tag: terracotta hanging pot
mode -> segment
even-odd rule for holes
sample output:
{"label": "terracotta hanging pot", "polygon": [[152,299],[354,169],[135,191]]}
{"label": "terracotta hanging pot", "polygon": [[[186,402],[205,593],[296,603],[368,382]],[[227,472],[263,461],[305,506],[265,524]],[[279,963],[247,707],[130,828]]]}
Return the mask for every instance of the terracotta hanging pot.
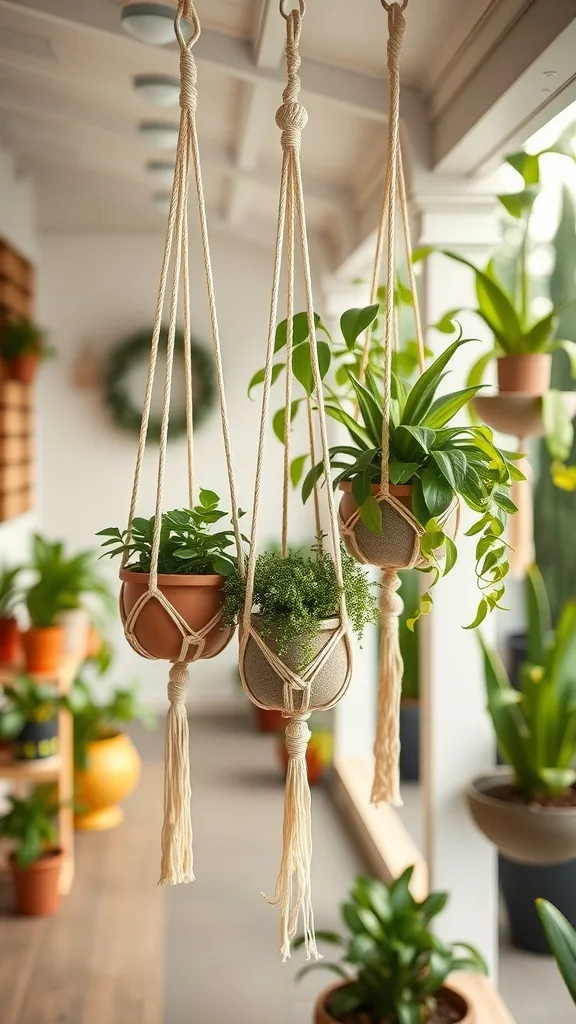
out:
{"label": "terracotta hanging pot", "polygon": [[[441,1006],[457,1010],[461,1015],[458,1019],[461,1024],[475,1024],[476,1014],[473,1009],[459,993],[444,985],[436,996]],[[327,1007],[330,1003],[330,999],[336,991],[348,984],[344,982],[330,987],[321,994],[315,1006],[315,1024],[339,1024],[338,1020],[332,1016]],[[437,1016],[433,1013],[427,1018],[428,1024],[442,1024],[448,1019],[445,1015]],[[346,1018],[347,1024],[354,1024],[354,1014],[349,1014]],[[364,1019],[359,1015],[358,1022]]]}
{"label": "terracotta hanging pot", "polygon": [[[379,501],[381,513],[382,535],[376,535],[358,517],[358,504],[352,493],[351,481],[342,481],[339,488],[344,492],[339,509],[339,525],[342,539],[349,553],[360,562],[384,568],[404,569],[424,565],[428,561],[420,556],[420,537],[423,531],[412,517],[412,485],[390,485],[390,497]],[[459,502],[457,497],[439,520],[448,537],[455,539],[459,524]],[[371,491],[376,497],[379,493],[379,485],[372,485]]]}
{"label": "terracotta hanging pot", "polygon": [[15,618],[0,618],[0,665],[11,667],[18,663],[19,658],[21,654],[21,638],[18,623]]}
{"label": "terracotta hanging pot", "polygon": [[466,794],[468,805],[475,823],[483,833],[507,858],[529,864],[553,864],[576,858],[576,806],[548,806],[520,801],[514,798],[515,782],[513,773],[505,767],[479,777],[468,788]]}
{"label": "terracotta hanging pot", "polygon": [[23,760],[27,761],[38,760],[53,756],[58,752],[58,720],[56,716],[46,721],[31,721],[26,724],[21,732],[12,742],[12,755],[15,760]]}
{"label": "terracotta hanging pot", "polygon": [[[241,656],[240,670],[243,686],[253,702],[260,707],[278,711],[284,710],[284,682],[280,674],[269,662],[255,639],[250,635]],[[314,674],[310,696],[310,710],[326,710],[334,706],[344,693],[350,680],[352,669],[352,652],[349,639],[345,634],[335,642],[318,671]],[[312,643],[314,660],[330,645],[340,628],[340,619],[336,617],[319,622],[319,633]],[[295,643],[280,659],[285,666],[303,678],[307,671],[301,668],[302,652],[300,645]],[[278,657],[278,644],[274,636],[267,636],[264,640],[265,645]],[[259,632],[259,616],[255,613],[251,618],[254,631]],[[294,691],[294,709],[298,709],[300,698],[299,692]]]}
{"label": "terracotta hanging pot", "polygon": [[36,861],[24,868],[19,866],[14,856],[9,859],[14,889],[15,909],[17,913],[29,916],[41,916],[50,915],[58,911],[60,902],[59,881],[63,858],[62,849],[48,850]]}
{"label": "terracotta hanging pot", "polygon": [[75,815],[75,827],[82,831],[104,831],[118,826],[124,820],[124,813],[119,804],[130,795],[139,781],[141,769],[141,759],[130,738],[124,732],[89,742],[87,746],[87,768],[75,770],[75,803],[78,809]]}
{"label": "terracotta hanging pot", "polygon": [[[158,587],[175,611],[193,632],[198,633],[217,616],[222,607],[224,577],[219,575],[183,575],[159,574]],[[133,628],[135,640],[145,650],[147,657],[175,662],[181,660],[183,641],[183,632],[158,600],[152,598],[141,608]],[[124,626],[137,601],[148,591],[149,575],[121,569],[120,574],[122,585],[120,595],[120,612]],[[235,631],[235,626],[222,628],[218,620],[206,637],[200,655],[202,659],[212,658],[222,651],[230,641]],[[198,645],[192,644],[183,660],[189,662],[194,660],[198,650]]]}
{"label": "terracotta hanging pot", "polygon": [[[542,414],[542,397],[526,395],[518,393],[501,393],[490,395],[477,395],[472,401],[472,405],[481,420],[497,432],[516,437],[523,438],[544,436],[545,432]],[[562,392],[563,403],[571,420],[576,414],[576,392]]]}
{"label": "terracotta hanging pot", "polygon": [[62,665],[64,654],[64,632],[61,626],[52,626],[40,628],[32,628],[22,634],[22,642],[26,671],[32,673],[41,673],[45,674],[58,672]]}
{"label": "terracotta hanging pot", "polygon": [[514,354],[502,356],[497,359],[497,368],[498,386],[500,393],[518,393],[528,396],[540,396],[550,389],[552,358],[550,354],[538,353],[531,354]]}

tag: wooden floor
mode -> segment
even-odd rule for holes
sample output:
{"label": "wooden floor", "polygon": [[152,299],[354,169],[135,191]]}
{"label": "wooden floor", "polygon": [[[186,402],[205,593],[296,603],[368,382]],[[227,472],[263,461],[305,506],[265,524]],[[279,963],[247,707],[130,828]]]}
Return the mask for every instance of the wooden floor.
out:
{"label": "wooden floor", "polygon": [[121,831],[97,834],[77,834],[77,875],[70,895],[63,900],[61,912],[51,919],[24,919],[11,914],[9,886],[0,887],[0,1024],[163,1024],[162,991],[164,960],[165,897],[162,889],[156,886],[159,860],[158,840],[162,805],[162,769],[159,763],[144,764],[142,782],[126,807],[127,820]]}

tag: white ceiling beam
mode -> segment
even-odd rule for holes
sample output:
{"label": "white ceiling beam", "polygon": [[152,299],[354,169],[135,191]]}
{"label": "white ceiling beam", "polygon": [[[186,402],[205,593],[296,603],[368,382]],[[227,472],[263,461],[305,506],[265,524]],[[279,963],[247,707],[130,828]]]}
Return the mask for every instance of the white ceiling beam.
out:
{"label": "white ceiling beam", "polygon": [[[452,92],[446,92],[446,85],[431,98],[433,121],[433,167],[443,173],[467,175],[490,169],[513,146],[528,137],[535,128],[548,119],[548,104],[573,85],[576,44],[576,8],[574,0],[508,0],[507,5],[495,5],[493,17],[501,19],[495,25],[486,21],[482,27],[483,45],[477,35],[471,42],[475,54],[465,48],[459,56],[464,65],[452,67]],[[504,9],[510,15],[512,7],[517,12],[514,20],[502,23]],[[458,75],[463,75],[465,66],[466,78],[458,87]],[[570,96],[567,92],[564,97],[567,105]]]}
{"label": "white ceiling beam", "polygon": [[[235,165],[239,172],[252,171],[257,165],[262,149],[264,134],[273,122],[274,108],[276,101],[267,88],[261,88],[255,83],[244,83],[237,132],[238,141],[235,154]],[[231,224],[240,222],[244,213],[246,201],[245,180],[239,174],[235,181],[231,183],[226,213],[225,215]]]}
{"label": "white ceiling beam", "polygon": [[277,69],[282,59],[285,47],[286,37],[286,30],[285,23],[279,12],[278,0],[258,0],[255,25],[253,48],[254,59],[256,66],[260,68]]}

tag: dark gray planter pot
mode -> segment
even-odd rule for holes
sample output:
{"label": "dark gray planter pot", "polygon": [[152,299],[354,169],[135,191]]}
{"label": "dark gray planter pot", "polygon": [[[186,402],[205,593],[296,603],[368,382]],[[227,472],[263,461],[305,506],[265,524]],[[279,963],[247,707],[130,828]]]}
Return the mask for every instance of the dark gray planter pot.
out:
{"label": "dark gray planter pot", "polygon": [[406,701],[401,704],[400,715],[400,739],[401,743],[400,756],[400,776],[402,781],[409,782],[418,782],[420,778],[420,705],[418,701]]}
{"label": "dark gray planter pot", "polygon": [[512,685],[515,689],[519,689],[520,677],[520,667],[527,659],[527,636],[525,632],[509,635],[506,640],[507,654],[507,665],[510,681]]}
{"label": "dark gray planter pot", "polygon": [[535,866],[516,862],[499,856],[499,877],[501,893],[505,904],[509,922],[512,945],[521,950],[543,955],[551,955],[535,906],[536,899],[543,898],[549,901],[559,909],[574,927],[576,927],[576,861],[543,866]]}

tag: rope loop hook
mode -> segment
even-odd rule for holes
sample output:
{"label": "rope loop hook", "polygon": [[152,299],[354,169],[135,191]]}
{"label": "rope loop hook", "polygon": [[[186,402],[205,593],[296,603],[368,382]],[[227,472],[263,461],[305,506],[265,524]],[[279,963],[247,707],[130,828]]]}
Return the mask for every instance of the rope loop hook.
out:
{"label": "rope loop hook", "polygon": [[405,11],[408,5],[408,0],[390,0],[390,2],[387,0],[381,0],[381,3],[384,9],[389,13],[391,12],[393,8],[397,7],[403,12]]}
{"label": "rope loop hook", "polygon": [[[279,8],[281,16],[287,21],[288,19],[295,9],[286,12],[286,0],[280,0]],[[298,8],[300,16],[303,17],[306,12],[306,0],[298,0]]]}
{"label": "rope loop hook", "polygon": [[[191,0],[179,0],[174,26],[176,37],[181,49],[190,51],[200,37],[201,31],[201,25],[194,4]],[[187,41],[182,30],[182,21],[189,23],[192,29],[192,34]]]}

